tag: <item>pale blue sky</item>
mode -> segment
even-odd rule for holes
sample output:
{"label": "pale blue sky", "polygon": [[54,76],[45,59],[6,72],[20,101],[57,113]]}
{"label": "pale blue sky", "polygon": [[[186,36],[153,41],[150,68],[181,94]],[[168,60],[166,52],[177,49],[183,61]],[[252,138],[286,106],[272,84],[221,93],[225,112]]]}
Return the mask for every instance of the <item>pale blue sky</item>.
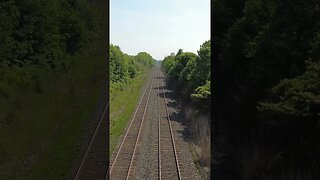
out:
{"label": "pale blue sky", "polygon": [[176,53],[180,48],[187,52],[187,51],[196,53],[199,49],[201,44],[210,39],[210,0],[110,0],[110,43],[120,46],[121,50],[125,53],[132,55],[135,55],[139,52],[148,52],[157,60],[161,60],[172,52]]}

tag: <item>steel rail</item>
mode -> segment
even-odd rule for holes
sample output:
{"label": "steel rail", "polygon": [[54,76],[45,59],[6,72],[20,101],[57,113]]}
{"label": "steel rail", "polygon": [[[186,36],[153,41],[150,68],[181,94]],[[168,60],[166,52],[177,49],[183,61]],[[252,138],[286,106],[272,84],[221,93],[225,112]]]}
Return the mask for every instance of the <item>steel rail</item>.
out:
{"label": "steel rail", "polygon": [[168,120],[170,132],[171,136],[172,144],[173,147],[175,160],[177,169],[178,177],[179,180],[181,179],[180,169],[177,156],[176,150],[175,143],[174,139],[171,125],[170,120],[170,116],[168,112],[168,109],[166,101],[165,92],[163,87],[163,83],[161,80],[161,86],[163,93],[164,100],[166,109],[167,120]]}
{"label": "steel rail", "polygon": [[137,138],[135,144],[133,153],[132,158],[131,158],[129,167],[128,172],[126,178],[126,180],[130,179],[129,178],[130,172],[131,172],[132,164],[135,154],[139,138],[141,133],[141,129],[143,125],[145,115],[147,107],[148,107],[148,104],[151,91],[152,86],[153,86],[154,79],[153,77],[149,92],[147,98],[146,106],[145,106],[142,118],[142,121],[141,121],[139,129]]}
{"label": "steel rail", "polygon": [[99,130],[102,123],[102,119],[103,119],[106,113],[107,107],[108,109],[109,102],[108,102],[99,121],[99,122],[92,137],[89,145],[86,151],[79,168],[76,174],[75,179],[75,180],[79,179],[79,176],[84,164],[85,163],[89,153],[91,151],[93,143],[96,137],[98,130]]}
{"label": "steel rail", "polygon": [[157,102],[158,118],[158,178],[161,180],[161,152],[160,145],[161,147],[160,138],[161,140],[160,133],[160,125],[161,127],[160,120],[160,115],[159,100],[160,96],[159,98],[160,90],[160,72],[159,70],[158,77],[158,87],[159,85],[158,90]]}
{"label": "steel rail", "polygon": [[147,85],[143,93],[142,97],[141,97],[137,107],[133,116],[131,119],[131,121],[123,139],[117,152],[114,160],[113,163],[112,163],[110,168],[108,168],[107,175],[106,173],[105,179],[109,179],[108,177],[110,173],[110,177],[111,176],[113,168],[114,168],[114,165],[118,158],[119,154],[121,150],[125,140],[128,134],[129,130],[130,129],[135,117],[138,110],[143,99],[148,88],[149,84],[150,86],[150,90],[152,86],[153,85],[150,85],[150,82],[152,78],[154,73],[153,73],[147,84]]}

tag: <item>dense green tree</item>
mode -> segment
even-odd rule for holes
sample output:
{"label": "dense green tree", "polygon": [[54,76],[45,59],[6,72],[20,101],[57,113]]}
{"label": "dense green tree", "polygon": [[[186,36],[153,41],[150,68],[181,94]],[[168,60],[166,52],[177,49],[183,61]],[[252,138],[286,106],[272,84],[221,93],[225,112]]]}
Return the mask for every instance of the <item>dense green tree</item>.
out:
{"label": "dense green tree", "polygon": [[210,88],[210,84],[211,84],[209,80],[207,80],[205,85],[197,87],[194,92],[195,93],[191,94],[191,97],[198,100],[206,99],[210,100],[211,99],[210,94],[211,96]]}
{"label": "dense green tree", "polygon": [[[182,68],[181,70],[180,68],[179,81],[180,83],[186,85],[188,89],[189,87],[189,78],[188,80],[189,75],[195,67],[197,58],[198,58],[196,54],[190,52],[186,52],[182,54],[180,58],[180,65]],[[188,90],[190,90],[189,88]]]}
{"label": "dense green tree", "polygon": [[[184,76],[188,74],[181,74],[183,70],[186,66],[188,62],[189,61],[196,58],[196,55],[194,53],[188,52],[182,52],[182,50],[179,50],[179,51],[175,57],[174,60],[174,65],[168,72],[172,77],[176,79],[180,79],[182,81],[186,81],[186,78],[188,77]],[[182,77],[183,76],[185,77]]]}
{"label": "dense green tree", "polygon": [[200,86],[202,86],[206,84],[206,80],[210,80],[211,76],[210,77],[211,51],[210,40],[202,44],[199,51],[198,52],[198,58],[195,62],[194,68],[193,69],[190,73],[187,78],[188,78],[189,82],[188,86],[192,89],[194,89]]}
{"label": "dense green tree", "polygon": [[109,61],[110,73],[109,71],[111,83],[112,82],[128,82],[130,78],[131,79],[137,76],[138,73],[146,70],[153,66],[155,62],[151,55],[145,52],[141,52],[134,56],[129,55],[122,52],[119,46],[113,45],[111,44],[109,47],[110,57]]}
{"label": "dense green tree", "polygon": [[[265,102],[259,102],[258,109],[261,113],[261,117],[264,121],[264,123],[269,124],[278,125],[278,128],[284,129],[290,127],[294,127],[290,124],[295,124],[295,129],[301,128],[301,124],[310,125],[309,130],[318,131],[317,120],[320,110],[320,62],[308,62],[307,70],[302,74],[294,78],[290,79],[284,79],[278,84],[272,88],[272,93],[269,100]],[[294,130],[290,135],[285,137],[302,136],[306,136],[308,132],[298,133],[300,132]]]}
{"label": "dense green tree", "polygon": [[11,51],[15,48],[16,44],[16,41],[13,35],[18,27],[19,25],[20,10],[18,8],[14,0],[10,0],[12,1],[7,1],[2,3],[2,6],[0,10],[0,36],[1,40],[0,45],[0,51],[1,55],[0,58],[0,62],[8,61],[12,61],[15,57],[16,55]]}
{"label": "dense green tree", "polygon": [[126,82],[128,77],[128,65],[127,58],[124,58],[124,56],[119,46],[116,46],[111,44],[109,48],[109,52],[110,60],[109,59],[110,70],[109,75],[110,73],[110,80],[113,82]]}
{"label": "dense green tree", "polygon": [[210,100],[210,73],[211,53],[210,40],[205,42],[201,45],[197,55],[193,53],[189,52],[184,52],[180,48],[175,56],[166,56],[162,62],[162,67],[169,76],[171,78],[179,83],[181,87],[182,94],[186,95],[189,100],[192,96],[192,99],[201,101],[206,100],[204,101]]}
{"label": "dense green tree", "polygon": [[154,65],[155,62],[151,55],[146,52],[139,52],[135,57],[134,56],[135,60],[141,64],[144,64],[142,65],[149,67],[147,66],[151,67],[153,65]]}
{"label": "dense green tree", "polygon": [[[37,156],[37,152],[32,147],[53,147],[43,149],[43,153],[48,155],[43,158],[30,162],[27,168],[0,169],[0,179],[40,179],[46,176],[55,179],[66,179],[74,157],[78,152],[76,147],[79,142],[76,138],[81,136],[82,123],[91,119],[85,116],[79,119],[76,115],[89,113],[93,113],[98,101],[98,94],[107,95],[105,86],[100,88],[101,83],[106,81],[105,67],[107,62],[102,58],[106,55],[106,42],[108,23],[106,1],[96,0],[0,0],[0,129],[6,128],[7,133],[0,138],[0,166],[3,167],[11,164],[15,168],[24,166],[21,161],[16,161],[17,157],[21,159],[26,159]],[[22,139],[23,146],[18,147],[8,144],[4,149],[2,144],[16,139]],[[63,162],[52,157],[52,152],[57,152],[67,155]],[[63,163],[56,169],[48,167],[38,169],[48,161],[56,164]],[[71,135],[67,141],[57,137],[66,133]],[[72,123],[78,124],[72,131],[67,131]],[[64,145],[68,141],[68,147],[60,147],[55,144]],[[58,149],[65,148],[70,150],[62,152]],[[103,106],[102,100],[99,106]],[[58,161],[52,162],[52,158]],[[14,149],[18,150],[11,154]],[[64,109],[68,109],[67,113]]]}
{"label": "dense green tree", "polygon": [[131,55],[124,54],[124,58],[126,58],[128,63],[128,73],[130,78],[132,79],[137,76],[137,75],[139,72],[139,67],[137,63],[135,62],[134,57],[135,56],[129,56]]}
{"label": "dense green tree", "polygon": [[[313,122],[314,117],[307,115],[317,107],[318,90],[310,90],[311,82],[320,78],[316,75],[319,52],[319,42],[320,2],[315,0],[308,1],[290,0],[281,1],[249,0],[233,2],[225,1],[214,1],[213,7],[214,17],[216,17],[213,39],[214,43],[214,65],[219,68],[218,74],[221,79],[214,83],[217,103],[220,109],[215,119],[216,133],[215,138],[222,138],[227,143],[217,146],[219,153],[227,155],[217,161],[223,162],[215,168],[221,168],[225,170],[221,176],[228,179],[246,179],[246,177],[264,177],[258,169],[265,168],[264,164],[268,164],[268,171],[273,179],[287,173],[287,169],[302,167],[304,155],[310,152],[309,156],[318,157],[311,143],[306,146],[299,146],[302,133],[303,142],[315,142],[320,137],[314,133],[314,137],[304,134],[306,129],[313,133],[316,129],[311,126],[317,126]],[[248,146],[250,151],[255,151],[255,153],[274,158],[280,153],[282,160],[276,163],[269,159],[258,163],[253,167],[247,167],[242,153],[238,153],[242,146]],[[306,171],[295,171],[295,173],[306,173]],[[319,167],[319,164],[314,164],[313,167]],[[231,7],[240,7],[237,10]],[[249,171],[253,174],[244,174]],[[318,83],[312,82],[316,87]],[[310,66],[307,62],[312,62]],[[259,146],[259,150],[254,149]],[[271,150],[266,152],[266,148]],[[300,149],[295,152],[295,148]]]}
{"label": "dense green tree", "polygon": [[320,74],[320,62],[309,62],[307,69],[303,74],[291,79],[285,79],[271,89],[274,95],[273,102],[268,102],[260,103],[259,110],[267,114],[273,115],[277,115],[282,114],[278,117],[285,116],[293,116],[297,118],[308,117],[312,116],[316,117],[319,109],[320,97],[320,80],[319,82]]}
{"label": "dense green tree", "polygon": [[[72,83],[73,76],[69,74],[70,70],[75,64],[71,57],[72,55],[90,53],[90,49],[97,49],[96,44],[105,40],[106,20],[101,13],[106,8],[101,8],[98,3],[95,3],[84,0],[75,1],[49,0],[45,1],[39,0],[26,0],[22,1],[16,0],[5,0],[0,3],[0,69],[0,92],[5,92],[9,89],[14,92],[19,91],[22,93],[27,92],[31,92],[42,93],[47,85],[54,84],[57,76],[66,78]],[[16,111],[15,108],[19,98],[11,94],[7,98],[3,98],[7,93],[0,93],[1,103],[6,102],[0,107],[6,107],[6,111],[1,113],[4,117],[8,117]],[[48,83],[44,81],[47,77],[51,77]]]}
{"label": "dense green tree", "polygon": [[96,40],[105,37],[104,32],[106,28],[104,25],[106,21],[104,17],[99,13],[102,11],[98,4],[85,0],[69,1],[62,1],[50,0],[46,1],[38,0],[27,0],[23,1],[13,0],[7,0],[1,3],[0,21],[1,25],[0,34],[2,41],[0,42],[1,52],[0,62],[6,62],[12,65],[17,64],[22,67],[27,61],[33,64],[51,65],[52,70],[66,63],[64,60],[66,55],[71,55],[92,49],[91,46],[98,41]]}
{"label": "dense green tree", "polygon": [[161,64],[165,71],[167,72],[171,71],[171,68],[175,67],[174,66],[175,60],[174,56],[166,56],[162,62]]}

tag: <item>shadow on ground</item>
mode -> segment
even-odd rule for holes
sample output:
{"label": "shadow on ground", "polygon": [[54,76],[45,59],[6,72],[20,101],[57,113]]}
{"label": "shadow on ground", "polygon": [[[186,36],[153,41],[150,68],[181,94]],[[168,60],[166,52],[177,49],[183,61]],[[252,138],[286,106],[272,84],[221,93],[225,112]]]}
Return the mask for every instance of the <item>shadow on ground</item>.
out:
{"label": "shadow on ground", "polygon": [[164,95],[164,93],[158,93],[157,96],[161,98],[165,98],[163,97],[165,96],[167,104],[168,107],[171,108],[175,109],[173,113],[172,110],[169,115],[170,117],[170,121],[174,121],[179,123],[185,128],[182,130],[178,130],[177,132],[182,135],[184,141],[187,142],[191,142],[192,140],[191,132],[189,131],[190,127],[184,115],[180,106],[181,106],[178,102],[178,97],[175,91],[172,91],[170,86],[162,86],[165,90],[166,91]]}

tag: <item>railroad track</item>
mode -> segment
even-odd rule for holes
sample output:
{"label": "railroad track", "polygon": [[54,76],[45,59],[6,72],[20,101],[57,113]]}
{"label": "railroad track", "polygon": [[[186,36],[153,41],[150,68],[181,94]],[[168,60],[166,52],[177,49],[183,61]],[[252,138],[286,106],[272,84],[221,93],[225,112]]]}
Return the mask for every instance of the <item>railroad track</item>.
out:
{"label": "railroad track", "polygon": [[[172,180],[176,179],[180,180],[181,178],[179,163],[177,155],[177,149],[176,149],[174,137],[171,126],[170,117],[168,110],[167,104],[166,102],[165,91],[163,87],[163,81],[160,75],[160,70],[158,78],[159,84],[157,101],[158,115],[158,122],[159,120],[158,129],[158,179],[168,179]],[[161,99],[160,94],[164,95]]]}
{"label": "railroad track", "polygon": [[108,146],[107,137],[107,115],[108,115],[107,111],[109,106],[109,102],[108,102],[105,107],[94,132],[89,144],[88,148],[87,148],[77,171],[74,179],[76,180],[83,179],[100,179],[104,177],[106,172],[107,167],[106,169],[105,165],[108,161],[108,157],[105,152],[105,150]]}
{"label": "railroad track", "polygon": [[158,155],[158,179],[172,180],[176,179],[180,180],[181,178],[180,170],[174,136],[171,125],[170,118],[166,101],[166,94],[163,83],[163,76],[160,70],[157,70],[158,79],[156,83],[154,74],[149,80],[130,123],[113,161],[110,164],[108,172],[105,179],[109,178],[113,180],[135,179],[135,177],[137,170],[140,145],[142,128],[145,117],[152,88],[157,92],[157,107],[156,107],[158,115]]}
{"label": "railroad track", "polygon": [[[108,178],[117,180],[128,179],[133,179],[136,171],[137,163],[137,156],[139,149],[139,144],[141,131],[146,112],[151,91],[152,86],[154,81],[153,75],[149,80],[148,84],[137,107],[135,112],[122,141],[113,162],[110,163],[109,169],[105,179],[109,179]],[[150,82],[152,78],[152,82]]]}
{"label": "railroad track", "polygon": [[[167,179],[171,180],[178,179],[189,179],[190,177],[185,176],[186,164],[182,158],[180,163],[179,158],[181,155],[179,142],[176,145],[174,132],[172,129],[170,114],[168,110],[166,95],[166,90],[164,87],[164,78],[163,74],[159,68],[155,68],[155,70],[150,77],[145,88],[130,122],[115,156],[107,166],[108,160],[105,158],[109,156],[106,152],[106,144],[108,143],[106,140],[107,125],[105,119],[107,119],[109,102],[105,107],[101,117],[91,139],[90,143],[86,151],[82,161],[76,173],[75,179],[109,179],[122,180],[135,179],[139,161],[142,137],[142,131],[144,122],[148,113],[147,109],[151,106],[149,102],[151,92],[155,93],[157,99],[153,99],[155,103],[155,113],[156,118],[153,123],[157,123],[158,132],[155,132],[154,141],[158,141],[154,148],[158,151],[154,155],[158,154],[158,170],[156,169],[157,165],[151,169],[154,173],[153,179]],[[183,171],[184,177],[180,176]]]}

